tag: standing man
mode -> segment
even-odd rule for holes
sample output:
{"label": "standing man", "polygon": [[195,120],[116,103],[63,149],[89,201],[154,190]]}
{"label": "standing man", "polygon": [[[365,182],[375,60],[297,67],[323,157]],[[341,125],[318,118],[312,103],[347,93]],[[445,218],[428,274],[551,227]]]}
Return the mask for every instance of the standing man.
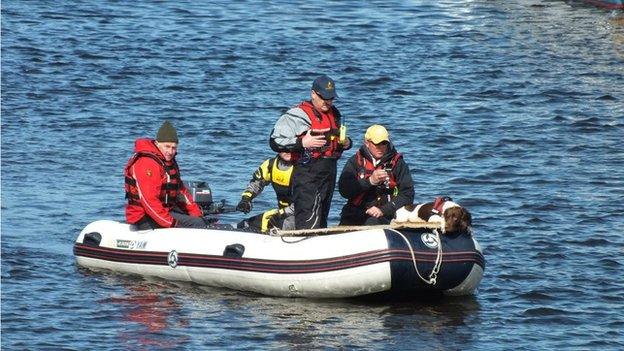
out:
{"label": "standing man", "polygon": [[349,201],[342,209],[340,225],[365,225],[388,224],[394,216],[396,210],[413,202],[414,196],[414,190],[413,181],[408,167],[401,154],[397,152],[389,137],[387,130],[382,125],[373,125],[365,132],[364,145],[347,162],[341,174],[339,181],[339,193]]}
{"label": "standing man", "polygon": [[292,154],[285,152],[281,152],[275,157],[265,160],[254,173],[250,181],[242,195],[241,199],[236,208],[237,210],[248,214],[252,208],[252,200],[258,196],[268,184],[271,184],[276,194],[278,208],[269,210],[263,213],[244,220],[238,224],[237,228],[252,228],[266,233],[271,228],[276,227],[285,230],[291,230],[295,228],[294,217],[294,206],[292,202],[292,193],[291,182],[293,169]]}
{"label": "standing man", "polygon": [[341,134],[341,118],[340,113],[333,103],[337,97],[334,80],[323,74],[314,80],[311,91],[311,100],[302,102],[289,110],[279,118],[270,136],[270,147],[277,152],[292,152],[294,164],[292,186],[296,229],[313,229],[327,227],[327,220],[336,180],[337,162],[343,151],[351,148],[351,140],[346,137],[344,129]]}
{"label": "standing man", "polygon": [[166,120],[159,129],[155,140],[146,138],[140,138],[135,141],[135,149],[124,170],[126,197],[128,201],[126,208],[126,219],[127,223],[136,225],[139,230],[176,227],[193,228],[207,228],[202,216],[202,211],[194,201],[182,182],[179,169],[175,159],[179,140],[175,128]]}

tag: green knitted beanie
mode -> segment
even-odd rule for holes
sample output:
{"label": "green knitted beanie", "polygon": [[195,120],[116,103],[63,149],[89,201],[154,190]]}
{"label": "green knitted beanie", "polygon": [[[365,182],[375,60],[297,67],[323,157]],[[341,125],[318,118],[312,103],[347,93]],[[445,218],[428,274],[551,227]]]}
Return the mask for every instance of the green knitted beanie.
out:
{"label": "green knitted beanie", "polygon": [[176,130],[170,122],[166,121],[162,124],[162,125],[158,131],[156,138],[157,141],[162,142],[173,142],[177,143],[179,142]]}

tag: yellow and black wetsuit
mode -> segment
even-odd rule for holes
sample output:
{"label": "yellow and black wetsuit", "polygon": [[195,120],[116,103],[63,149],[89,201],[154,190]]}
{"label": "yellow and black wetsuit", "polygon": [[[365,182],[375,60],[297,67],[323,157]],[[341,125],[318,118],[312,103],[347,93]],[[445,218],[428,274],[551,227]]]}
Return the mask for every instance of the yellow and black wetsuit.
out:
{"label": "yellow and black wetsuit", "polygon": [[293,167],[292,163],[284,161],[278,155],[263,162],[254,173],[242,196],[247,197],[251,200],[259,196],[265,187],[270,183],[276,193],[278,209],[269,210],[259,215],[250,218],[239,223],[239,227],[253,227],[265,232],[271,227],[276,226],[285,229],[294,229],[294,221],[293,228],[286,224],[295,218],[288,218],[294,216],[294,208],[292,198],[292,179]]}
{"label": "yellow and black wetsuit", "polygon": [[278,202],[278,207],[281,209],[288,207],[292,203],[291,180],[293,167],[292,164],[285,162],[278,156],[265,160],[261,165],[254,173],[247,187],[242,195],[247,196],[253,199],[261,193],[266,185],[271,184],[276,194]]}

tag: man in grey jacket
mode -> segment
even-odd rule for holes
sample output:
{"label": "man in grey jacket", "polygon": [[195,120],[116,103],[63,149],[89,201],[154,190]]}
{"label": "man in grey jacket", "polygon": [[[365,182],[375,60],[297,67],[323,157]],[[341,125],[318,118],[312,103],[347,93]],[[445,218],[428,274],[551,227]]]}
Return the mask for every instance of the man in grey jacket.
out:
{"label": "man in grey jacket", "polygon": [[270,147],[277,152],[292,152],[294,164],[292,180],[292,191],[295,210],[295,229],[311,229],[327,227],[327,220],[335,186],[337,167],[337,161],[341,156],[343,151],[351,148],[351,141],[346,135],[345,129],[341,124],[340,111],[332,104],[337,97],[334,80],[324,74],[313,81],[311,92],[311,99],[303,102],[290,109],[279,118],[270,136]]}

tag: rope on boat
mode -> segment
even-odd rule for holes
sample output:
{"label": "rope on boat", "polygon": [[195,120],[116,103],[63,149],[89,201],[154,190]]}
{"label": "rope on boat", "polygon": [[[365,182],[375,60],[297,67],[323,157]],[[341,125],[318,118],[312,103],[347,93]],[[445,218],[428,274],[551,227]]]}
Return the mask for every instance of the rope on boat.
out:
{"label": "rope on boat", "polygon": [[437,248],[437,253],[436,260],[432,269],[429,275],[428,279],[425,279],[418,270],[417,263],[415,256],[414,251],[408,239],[403,234],[396,230],[390,229],[392,231],[396,233],[403,238],[409,248],[412,259],[413,265],[418,276],[421,280],[427,284],[431,285],[435,285],[437,281],[437,275],[441,267],[442,261],[442,243],[438,229],[434,229],[434,233],[436,234]]}
{"label": "rope on boat", "polygon": [[270,235],[275,236],[311,236],[336,233],[343,233],[357,231],[377,229],[388,229],[392,230],[401,229],[441,229],[441,222],[402,222],[400,223],[393,223],[386,225],[356,226],[338,226],[326,228],[293,230],[282,230],[278,228],[272,228],[269,232]]}
{"label": "rope on boat", "polygon": [[[356,226],[339,226],[327,228],[295,230],[283,230],[276,228],[272,228],[268,233],[273,236],[290,237],[302,236],[305,237],[335,233],[342,233],[365,230],[380,229],[387,229],[399,235],[406,243],[410,252],[414,268],[419,278],[428,285],[435,285],[437,281],[437,276],[441,268],[442,262],[442,241],[440,237],[441,222],[396,222],[388,225]],[[427,279],[423,277],[418,268],[414,251],[408,238],[396,229],[423,229],[432,229],[435,234],[435,239],[437,243],[437,253],[435,263]]]}

